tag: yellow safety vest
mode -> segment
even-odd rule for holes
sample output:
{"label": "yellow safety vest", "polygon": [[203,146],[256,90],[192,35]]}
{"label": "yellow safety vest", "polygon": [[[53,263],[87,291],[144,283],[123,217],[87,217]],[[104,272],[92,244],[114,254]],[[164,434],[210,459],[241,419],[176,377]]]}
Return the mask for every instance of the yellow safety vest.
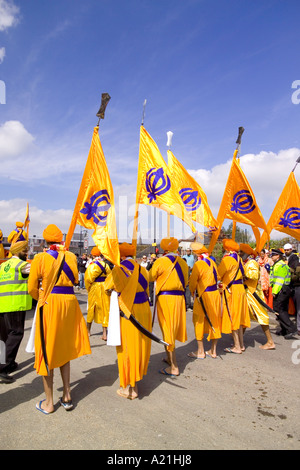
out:
{"label": "yellow safety vest", "polygon": [[21,270],[22,266],[26,265],[27,263],[17,258],[11,258],[0,265],[0,313],[4,313],[18,311],[26,311],[32,309],[32,298],[28,293],[28,276],[23,276]]}

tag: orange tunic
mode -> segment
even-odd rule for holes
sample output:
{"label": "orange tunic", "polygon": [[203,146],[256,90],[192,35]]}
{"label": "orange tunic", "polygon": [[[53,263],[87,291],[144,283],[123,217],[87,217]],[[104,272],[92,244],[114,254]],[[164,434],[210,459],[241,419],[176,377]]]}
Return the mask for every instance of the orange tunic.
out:
{"label": "orange tunic", "polygon": [[[149,281],[152,282],[156,281],[156,304],[158,321],[163,334],[163,340],[169,344],[167,350],[172,352],[175,348],[175,340],[182,342],[187,341],[186,322],[186,307],[184,295],[178,295],[172,294],[172,291],[182,291],[183,293],[188,282],[188,267],[187,263],[175,254],[169,253],[170,254],[157,259],[149,272]],[[177,273],[176,268],[172,269],[173,263],[168,257],[170,255],[176,258],[182,271],[183,277],[183,284]],[[167,294],[161,294],[161,292],[167,292]]]}
{"label": "orange tunic", "polygon": [[[91,354],[90,346],[86,324],[78,303],[76,296],[73,294],[54,294],[50,293],[43,308],[43,323],[47,357],[50,370],[62,366],[68,362],[81,356],[87,354]],[[30,274],[28,280],[28,290],[31,296],[37,300],[42,297],[42,293],[39,289],[39,284],[41,280],[41,288],[46,291],[49,280],[49,273],[55,263],[55,259],[48,253],[43,252],[36,255],[31,264]],[[48,375],[43,356],[40,335],[40,322],[39,309],[38,307],[36,319],[35,348],[35,362],[34,367],[39,375]],[[65,251],[65,260],[73,274],[74,278],[74,284],[78,283],[78,276],[76,256],[73,253]],[[72,288],[73,283],[66,274],[62,271],[56,285]]]}
{"label": "orange tunic", "polygon": [[[116,347],[117,352],[120,386],[125,388],[129,385],[134,387],[136,382],[140,381],[147,372],[151,349],[151,340],[140,332],[126,317],[120,317],[121,345]],[[146,281],[146,285],[141,285],[139,281],[133,283],[128,294],[124,296],[124,302],[127,303],[127,298],[137,294],[141,295],[145,294],[145,302],[141,303],[134,303],[128,307],[133,315],[139,323],[143,325],[148,331],[152,331],[152,319],[150,307],[148,299],[149,298],[148,281],[148,272],[145,268],[141,267],[140,273]],[[104,288],[106,292],[113,290],[119,293],[124,292],[128,284],[131,280],[131,271],[124,268],[126,273],[119,267],[114,267],[112,271],[108,276],[104,284]],[[125,259],[134,266],[139,265],[132,259]]]}
{"label": "orange tunic", "polygon": [[[202,260],[197,261],[194,266],[189,281],[189,286],[192,296],[197,290],[198,298],[194,300],[193,315],[193,320],[196,340],[202,341],[204,334],[208,334],[207,340],[221,338],[221,297],[217,287],[217,283],[218,277],[217,268],[214,261],[210,258],[206,260],[208,261]],[[205,315],[199,299],[201,297],[208,316],[213,326],[214,330],[211,327]],[[217,279],[214,278],[216,274]]]}
{"label": "orange tunic", "polygon": [[84,279],[86,288],[88,292],[88,299],[87,322],[90,323],[94,322],[100,324],[104,327],[108,327],[110,302],[109,297],[105,292],[104,287],[104,280],[111,271],[109,265],[102,260],[99,259],[91,262],[86,269]]}
{"label": "orange tunic", "polygon": [[[232,256],[226,254],[222,259],[218,268],[218,272],[224,289],[222,296],[223,296],[222,333],[229,334],[233,331],[238,330],[241,326],[250,328],[250,319],[245,289],[243,283],[243,276],[240,268],[236,278],[235,276],[240,262],[242,262],[238,256],[238,261]],[[225,288],[230,284],[235,277],[235,283],[230,286],[229,291]],[[226,304],[225,295],[228,303],[229,313]],[[230,321],[229,312],[231,317]]]}

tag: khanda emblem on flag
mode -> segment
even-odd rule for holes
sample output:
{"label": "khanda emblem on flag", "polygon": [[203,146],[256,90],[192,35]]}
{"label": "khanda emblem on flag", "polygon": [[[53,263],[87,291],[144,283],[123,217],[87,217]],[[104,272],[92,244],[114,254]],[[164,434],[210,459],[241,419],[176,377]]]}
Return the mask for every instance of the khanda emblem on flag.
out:
{"label": "khanda emblem on flag", "polygon": [[288,209],[287,209],[283,215],[279,222],[279,225],[281,225],[284,227],[288,227],[291,229],[300,229],[300,209],[296,207],[292,207]]}
{"label": "khanda emblem on flag", "polygon": [[256,207],[254,204],[253,199],[251,195],[249,190],[240,190],[234,195],[233,200],[231,207],[231,211],[242,214],[247,214],[253,211]]}
{"label": "khanda emblem on flag", "polygon": [[88,221],[93,217],[93,222],[97,225],[102,226],[106,226],[108,212],[111,206],[110,197],[107,190],[100,190],[91,197],[89,202],[85,202],[83,207],[80,211],[80,213],[85,214]]}
{"label": "khanda emblem on flag", "polygon": [[198,194],[198,191],[191,188],[184,188],[179,191],[179,194],[185,207],[187,211],[195,211],[201,204],[201,198]]}
{"label": "khanda emblem on flag", "polygon": [[171,184],[170,179],[164,172],[163,168],[151,168],[146,174],[146,189],[148,194],[147,196],[149,199],[149,203],[152,203],[156,198],[156,197],[161,195],[165,193],[170,190]]}

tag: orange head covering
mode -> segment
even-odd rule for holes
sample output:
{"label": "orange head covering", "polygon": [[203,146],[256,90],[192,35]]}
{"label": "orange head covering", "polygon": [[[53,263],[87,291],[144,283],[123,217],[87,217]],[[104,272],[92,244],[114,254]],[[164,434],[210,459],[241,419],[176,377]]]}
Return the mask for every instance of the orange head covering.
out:
{"label": "orange head covering", "polygon": [[231,239],[223,239],[223,248],[227,251],[238,251],[239,249],[239,244],[233,240]]}
{"label": "orange head covering", "polygon": [[91,251],[91,255],[96,257],[101,255],[101,253],[99,249],[95,246],[96,247],[93,247]]}
{"label": "orange head covering", "polygon": [[256,256],[256,252],[254,251],[250,245],[241,243],[240,246],[240,250],[249,255],[251,255]]}
{"label": "orange head covering", "polygon": [[54,224],[50,224],[44,229],[43,234],[43,238],[48,242],[54,242],[59,243],[62,241],[63,237],[63,235],[60,229]]}
{"label": "orange head covering", "polygon": [[168,238],[165,238],[161,240],[160,245],[163,251],[167,251],[172,252],[176,251],[178,248],[179,243],[177,239],[172,237]]}
{"label": "orange head covering", "polygon": [[195,254],[199,255],[203,253],[208,253],[208,250],[206,246],[201,243],[197,242],[192,242],[190,245],[191,249]]}
{"label": "orange head covering", "polygon": [[16,227],[21,228],[23,228],[24,223],[22,222],[16,222]]}
{"label": "orange head covering", "polygon": [[126,257],[130,256],[134,256],[136,252],[136,248],[134,245],[124,242],[119,245],[120,256],[124,256]]}
{"label": "orange head covering", "polygon": [[13,255],[17,254],[23,251],[28,245],[28,240],[24,241],[17,242],[11,245],[9,252]]}

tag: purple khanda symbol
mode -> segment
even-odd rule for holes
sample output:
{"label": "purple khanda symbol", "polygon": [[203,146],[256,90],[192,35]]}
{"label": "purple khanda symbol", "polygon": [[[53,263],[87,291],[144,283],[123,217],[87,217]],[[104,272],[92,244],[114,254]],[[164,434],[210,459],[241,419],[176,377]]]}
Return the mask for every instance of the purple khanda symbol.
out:
{"label": "purple khanda symbol", "polygon": [[[107,190],[100,190],[91,197],[90,202],[85,202],[83,207],[80,211],[80,213],[85,214],[88,221],[93,217],[93,221],[96,225],[105,226],[107,222],[108,209],[109,210],[111,206],[110,197]],[[103,216],[99,214],[104,213]]]}
{"label": "purple khanda symbol", "polygon": [[191,188],[184,188],[179,191],[179,194],[187,211],[195,211],[201,204],[201,198],[198,194],[198,191]]}
{"label": "purple khanda symbol", "polygon": [[253,199],[250,193],[250,191],[246,190],[242,190],[240,191],[239,191],[234,195],[233,200],[231,207],[231,211],[242,214],[246,214],[252,212],[256,207],[253,202]]}
{"label": "purple khanda symbol", "polygon": [[287,209],[284,214],[282,218],[280,219],[279,224],[286,228],[287,227],[291,229],[300,229],[300,209],[296,207],[292,207],[288,209]]}
{"label": "purple khanda symbol", "polygon": [[156,197],[161,195],[165,193],[170,189],[171,185],[170,179],[164,172],[163,168],[151,168],[146,174],[146,189],[148,194],[147,196],[149,199],[149,203],[152,203],[156,198]]}

